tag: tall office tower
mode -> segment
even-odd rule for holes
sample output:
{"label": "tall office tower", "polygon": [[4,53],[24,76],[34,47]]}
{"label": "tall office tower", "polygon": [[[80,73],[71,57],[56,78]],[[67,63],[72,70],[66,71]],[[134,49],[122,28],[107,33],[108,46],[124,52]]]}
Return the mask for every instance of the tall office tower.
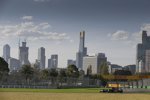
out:
{"label": "tall office tower", "polygon": [[[142,34],[142,43],[138,44],[137,47],[136,63],[136,71],[137,73],[141,72],[142,73],[147,72],[146,67],[146,63],[149,63],[147,62],[146,61],[146,56],[148,53],[149,52],[146,53],[146,50],[150,50],[150,36],[147,36],[147,32],[145,31],[143,31]],[[147,61],[149,61],[148,59]]]}
{"label": "tall office tower", "polygon": [[76,54],[76,65],[79,69],[80,70],[84,68],[82,68],[83,66],[83,57],[87,55],[87,49],[84,45],[85,39],[85,31],[81,32],[80,33],[80,37],[79,50]]}
{"label": "tall office tower", "polygon": [[45,60],[46,58],[45,53],[45,49],[46,48],[42,47],[38,49],[38,60],[40,64],[40,69],[45,69]]}
{"label": "tall office tower", "polygon": [[9,58],[8,61],[8,66],[10,70],[10,72],[14,71],[19,70],[20,65],[20,61],[17,59],[13,58]]}
{"label": "tall office tower", "polygon": [[48,68],[51,69],[51,59],[52,58],[48,59]]}
{"label": "tall office tower", "polygon": [[30,63],[28,59],[28,56],[29,52],[28,54],[29,47],[26,47],[26,41],[24,42],[22,42],[22,46],[19,45],[19,60],[21,64],[21,66],[24,65],[30,65]]}
{"label": "tall office tower", "polygon": [[97,70],[99,70],[96,72],[100,73],[101,69],[102,68],[100,68],[102,64],[107,63],[107,56],[106,58],[105,53],[100,53],[96,54],[98,60],[97,60],[99,65],[98,66]]}
{"label": "tall office tower", "polygon": [[81,32],[80,33],[80,39],[79,48],[79,52],[84,52],[84,48],[85,36],[85,31]]}
{"label": "tall office tower", "polygon": [[56,54],[53,55],[52,54],[50,59],[48,59],[48,67],[49,69],[53,68],[57,68],[58,66],[58,55]]}
{"label": "tall office tower", "polygon": [[150,50],[146,50],[146,54],[145,61],[146,59],[145,70],[146,72],[150,72]]}
{"label": "tall office tower", "polygon": [[101,68],[100,68],[103,63],[107,63],[107,58],[104,53],[98,53],[97,55],[93,56],[87,56],[83,57],[83,69],[86,75],[89,71],[90,69],[90,74],[100,74],[100,72]]}
{"label": "tall office tower", "polygon": [[7,44],[3,46],[3,56],[4,60],[8,63],[8,59],[10,58],[10,46]]}
{"label": "tall office tower", "polygon": [[76,65],[76,61],[75,60],[69,59],[67,62],[67,66],[72,65]]}

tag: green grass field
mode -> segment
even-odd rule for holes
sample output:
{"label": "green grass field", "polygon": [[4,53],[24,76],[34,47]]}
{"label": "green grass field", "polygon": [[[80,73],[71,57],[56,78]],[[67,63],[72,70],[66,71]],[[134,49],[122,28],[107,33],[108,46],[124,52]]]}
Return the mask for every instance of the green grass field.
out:
{"label": "green grass field", "polygon": [[149,93],[143,94],[145,93],[133,93],[129,94],[125,93],[99,93],[100,88],[86,88],[68,89],[32,89],[14,88],[0,88],[0,100],[148,100],[150,99],[150,95]]}
{"label": "green grass field", "polygon": [[51,93],[98,93],[100,89],[101,88],[82,88],[68,89],[33,89],[19,88],[0,88],[0,92],[39,92],[44,93],[42,92],[46,93],[44,92]]}

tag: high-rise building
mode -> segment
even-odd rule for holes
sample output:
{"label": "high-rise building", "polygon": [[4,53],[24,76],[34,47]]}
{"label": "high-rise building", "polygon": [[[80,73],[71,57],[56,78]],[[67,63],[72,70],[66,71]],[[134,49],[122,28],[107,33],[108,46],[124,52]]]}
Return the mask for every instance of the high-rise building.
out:
{"label": "high-rise building", "polygon": [[13,71],[19,70],[20,66],[20,61],[17,59],[13,58],[9,58],[8,61],[8,66],[10,70],[10,72]]}
{"label": "high-rise building", "polygon": [[54,68],[58,68],[58,55],[56,54],[53,55],[52,54],[50,59],[48,59],[48,67],[49,69]]}
{"label": "high-rise building", "polygon": [[102,68],[100,68],[102,64],[106,63],[107,65],[107,58],[104,53],[98,53],[97,55],[96,53],[97,59],[98,63],[97,61],[98,65],[97,71],[98,70],[97,72],[100,73],[101,69]]}
{"label": "high-rise building", "polygon": [[147,32],[145,31],[143,31],[142,34],[142,43],[141,43],[137,45],[137,49],[136,64],[136,72],[143,72],[141,73],[147,72],[146,67],[146,63],[149,63],[147,62],[146,61],[146,54],[147,56],[146,50],[150,50],[150,36],[147,36]]}
{"label": "high-rise building", "polygon": [[67,66],[72,65],[76,65],[76,61],[75,60],[69,59],[67,62]]}
{"label": "high-rise building", "polygon": [[51,59],[52,58],[48,59],[48,68],[50,69],[52,64],[51,63]]}
{"label": "high-rise building", "polygon": [[40,69],[45,69],[45,60],[46,58],[45,53],[45,49],[46,48],[42,47],[38,49],[38,60],[40,64]]}
{"label": "high-rise building", "polygon": [[145,61],[146,59],[145,70],[146,72],[150,72],[150,50],[146,50]]}
{"label": "high-rise building", "polygon": [[80,71],[82,69],[83,59],[83,54],[81,52],[77,52],[76,55],[76,64],[77,68],[79,68]]}
{"label": "high-rise building", "polygon": [[85,31],[81,32],[80,33],[80,37],[79,50],[76,54],[76,66],[80,69],[78,70],[83,69],[83,57],[87,55],[87,48],[86,48],[84,43],[85,41]]}
{"label": "high-rise building", "polygon": [[19,45],[19,60],[21,64],[21,66],[24,65],[30,65],[30,63],[28,59],[29,52],[28,54],[29,47],[26,47],[26,42],[22,42],[22,46]]}
{"label": "high-rise building", "polygon": [[102,68],[100,68],[102,64],[107,63],[107,56],[106,58],[104,53],[98,53],[97,55],[93,56],[87,56],[83,57],[83,69],[86,75],[90,69],[90,73],[93,74],[99,74],[101,69]]}
{"label": "high-rise building", "polygon": [[3,46],[3,56],[4,60],[8,63],[8,59],[10,58],[10,46],[7,44]]}
{"label": "high-rise building", "polygon": [[57,68],[58,66],[58,55],[56,53],[55,55],[51,55],[51,62],[52,68]]}
{"label": "high-rise building", "polygon": [[85,31],[81,32],[80,33],[80,39],[79,48],[79,52],[84,52],[84,48],[85,38]]}

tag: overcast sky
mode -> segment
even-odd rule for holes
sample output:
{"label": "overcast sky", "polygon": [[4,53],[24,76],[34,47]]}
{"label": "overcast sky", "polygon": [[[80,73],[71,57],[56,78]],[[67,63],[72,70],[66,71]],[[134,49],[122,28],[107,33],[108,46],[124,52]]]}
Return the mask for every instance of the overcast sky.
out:
{"label": "overcast sky", "polygon": [[85,29],[86,35],[85,44],[88,48],[88,54],[92,55],[101,52],[105,53],[111,63],[116,64],[122,65],[135,64],[136,52],[136,45],[141,42],[141,30],[147,30],[150,34],[150,12],[149,14],[150,6],[150,0],[0,0],[0,51],[0,55],[2,55],[3,50],[3,44],[9,44],[11,47],[11,56],[18,59],[18,44],[19,38],[22,40],[27,39],[27,46],[29,46],[29,59],[33,64],[37,56],[37,51],[39,47],[46,47],[46,58],[49,59],[51,54],[59,54],[59,67],[66,67],[67,59],[75,59],[79,46],[79,32]]}

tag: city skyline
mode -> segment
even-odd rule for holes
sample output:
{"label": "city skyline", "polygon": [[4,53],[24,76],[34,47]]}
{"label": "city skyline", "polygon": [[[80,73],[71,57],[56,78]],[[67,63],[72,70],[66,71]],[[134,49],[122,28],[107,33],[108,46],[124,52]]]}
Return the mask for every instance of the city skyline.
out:
{"label": "city skyline", "polygon": [[67,59],[76,59],[76,52],[78,51],[79,41],[79,32],[85,30],[86,34],[85,42],[85,46],[88,47],[88,54],[93,55],[99,52],[104,52],[111,63],[118,64],[124,66],[130,64],[135,64],[136,54],[136,47],[137,43],[141,43],[141,38],[142,30],[147,30],[147,33],[150,34],[150,12],[146,9],[150,9],[149,5],[150,1],[146,0],[111,0],[74,0],[0,0],[0,33],[1,37],[0,48],[0,55],[2,56],[3,45],[9,44],[11,48],[11,56],[18,59],[18,44],[19,38],[23,40],[24,38],[27,39],[27,46],[30,47],[29,52],[29,62],[34,63],[37,56],[39,47],[43,47],[47,50],[45,55],[49,58],[51,54],[59,54],[59,67],[66,67],[67,63]]}
{"label": "city skyline", "polygon": [[[49,67],[54,65],[51,63],[55,63],[56,62],[51,62],[50,60],[54,58],[55,60],[57,59],[55,67],[55,68],[59,68],[57,67],[61,68],[62,67],[58,66],[59,62],[58,63],[58,56],[57,54],[53,54],[52,53],[51,58],[45,59],[46,58],[45,53],[45,49],[44,47],[40,47],[39,49],[38,47],[38,55],[37,53],[38,59],[33,59],[36,61],[32,63],[31,64],[36,64],[38,61],[39,65],[38,66],[42,69],[49,68],[51,68]],[[23,63],[30,64],[30,63],[30,61],[28,61],[28,51],[29,47],[26,47],[26,42],[27,44],[26,40],[22,41],[22,45],[20,45],[20,40],[19,38],[18,48],[19,54],[18,52],[19,57],[18,60],[20,60],[21,60],[22,63],[21,57],[20,59],[21,54],[22,56],[25,61],[23,61]],[[83,51],[86,51],[82,53],[85,54],[82,59],[85,57],[94,57],[94,55],[90,56],[92,55],[87,54],[87,47],[84,47],[85,31],[81,32],[80,32],[79,36],[80,34],[79,50],[80,53],[80,50]],[[10,56],[10,52],[11,50],[9,44],[5,44],[3,47],[3,54],[2,58],[3,57],[7,63],[9,58],[10,58],[16,59],[17,61],[17,59],[18,58],[13,58],[14,57]],[[142,42],[143,44],[143,40],[148,45],[149,36],[147,36],[147,31],[143,30],[142,35]],[[68,61],[70,60],[71,62],[69,63],[73,63],[71,59],[67,59],[67,66],[64,66],[64,68],[68,66]],[[77,62],[76,65],[79,69],[83,69],[82,67],[84,66],[79,66]],[[47,62],[45,61],[48,60],[48,62],[47,66],[43,63]],[[145,33],[144,35],[146,35],[145,38],[143,37],[143,33]],[[9,57],[8,59],[8,57],[7,56],[7,60],[6,57],[4,55],[8,55]],[[108,61],[108,63],[115,64],[110,62],[112,61]],[[139,51],[136,51],[137,54],[139,54]],[[78,58],[75,59],[81,59],[77,57],[79,56],[75,56]],[[95,53],[95,55],[98,54],[100,53]],[[137,44],[137,48],[138,46],[140,44]],[[57,57],[53,57],[53,56],[57,56]],[[137,58],[138,58],[137,56],[136,60],[137,62]],[[126,66],[128,65],[130,64],[126,64]],[[44,59],[42,58],[43,56],[44,58]],[[77,61],[75,60],[74,60],[75,62]],[[5,49],[7,48],[8,50]],[[101,54],[103,54],[102,52]],[[25,62],[26,60],[27,62]],[[82,61],[81,63],[83,63]],[[137,66],[139,66],[138,64]],[[78,52],[77,53],[78,55]],[[105,53],[104,54],[105,56]],[[23,56],[24,55],[26,56]],[[41,68],[42,67],[44,68]]]}

